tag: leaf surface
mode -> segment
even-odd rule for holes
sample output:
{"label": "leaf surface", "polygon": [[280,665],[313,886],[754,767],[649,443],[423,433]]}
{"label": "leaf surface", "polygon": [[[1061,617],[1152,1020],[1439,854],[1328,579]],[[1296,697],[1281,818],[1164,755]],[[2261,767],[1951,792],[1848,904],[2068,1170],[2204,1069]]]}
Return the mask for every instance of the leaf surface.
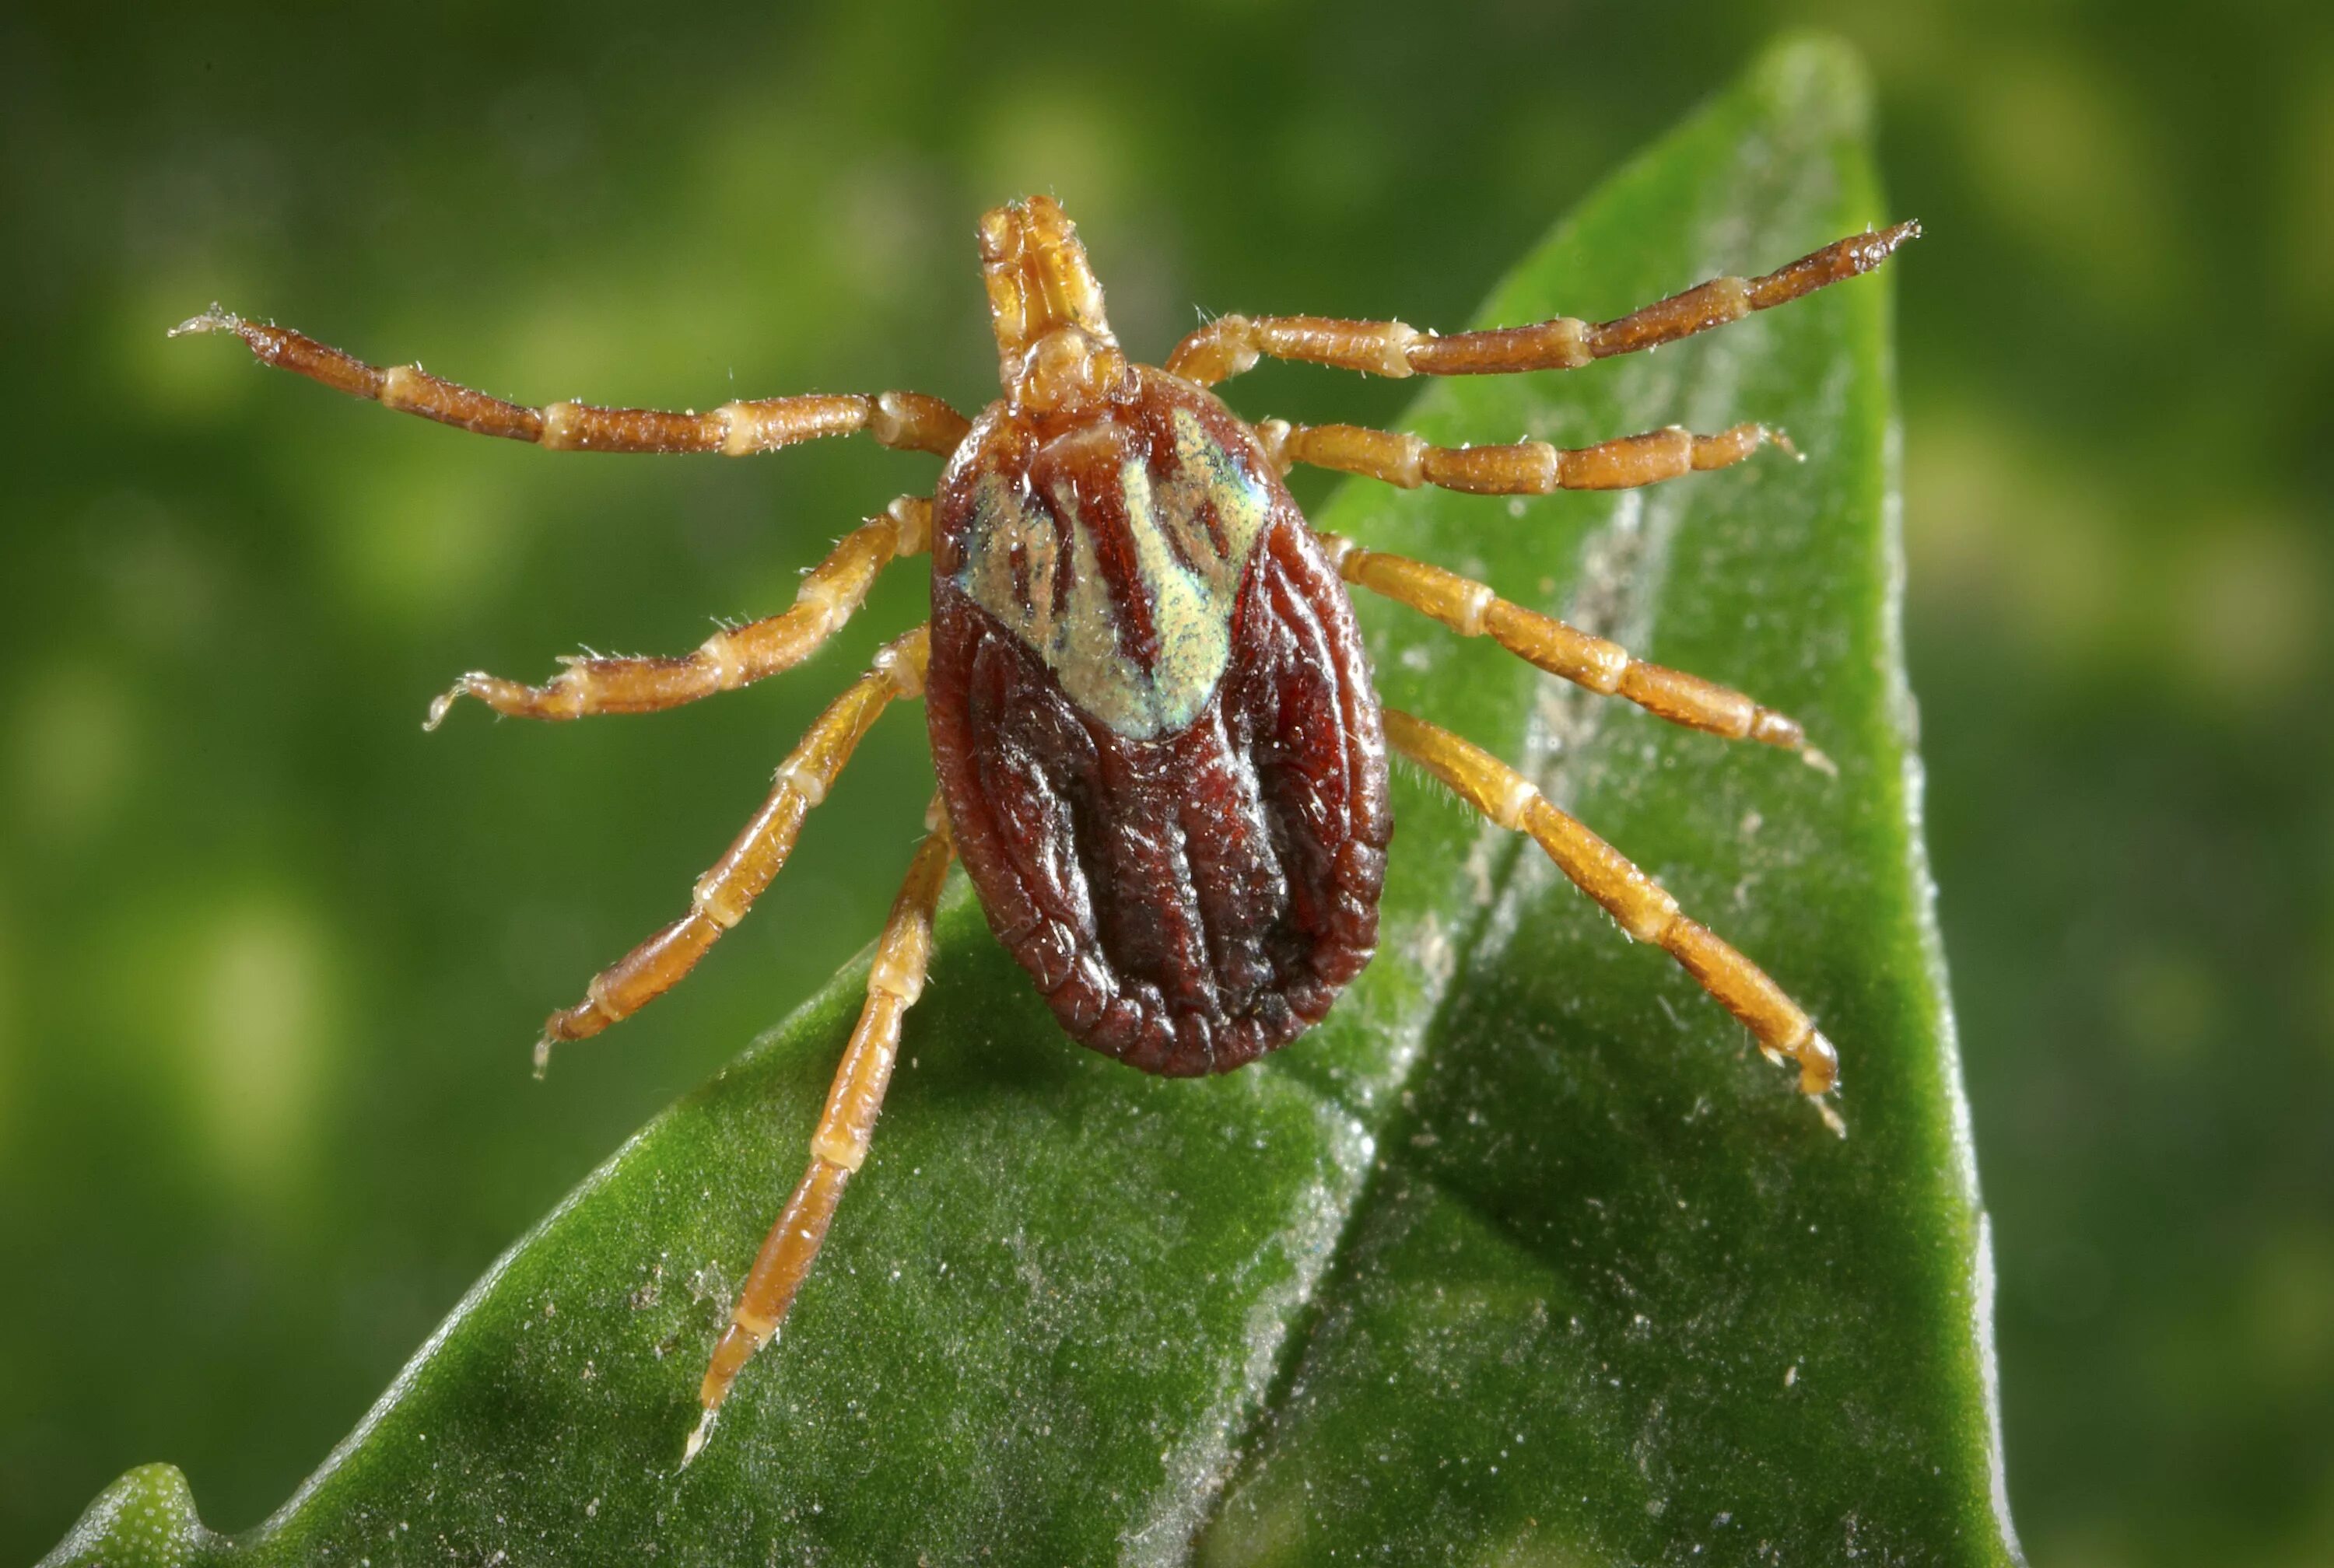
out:
{"label": "leaf surface", "polygon": [[[1404,770],[1380,957],[1320,1028],[1264,1064],[1207,1082],[1153,1081],[1067,1043],[959,885],[874,1150],[782,1336],[751,1365],[698,1463],[678,1467],[699,1374],[738,1276],[792,1181],[864,980],[857,967],[630,1141],[483,1278],[353,1434],[276,1516],[232,1541],[203,1531],[178,1472],[147,1466],[108,1489],[53,1562],[1308,1562],[2015,1561],[1992,1429],[1986,1252],[1919,831],[1919,780],[1899,656],[1894,439],[1885,272],[1672,348],[1573,372],[1427,386],[1403,427],[1447,444],[1542,437],[1568,446],[1676,421],[1709,431],[1750,417],[1785,426],[1801,452],[1641,492],[1516,502],[1350,484],[1316,520],[1368,544],[1434,561],[1796,715],[1839,766],[1837,777],[1585,695],[1391,604],[1361,605],[1384,696],[1512,759],[1794,991],[1842,1049],[1848,1138],[1835,1139],[1733,1024],[1660,953],[1633,947],[1525,842],[1485,825]],[[1799,42],[1770,52],[1738,85],[1595,192],[1494,293],[1483,323],[1613,315],[1716,273],[1759,271],[1880,220],[1860,73],[1834,45]]]}

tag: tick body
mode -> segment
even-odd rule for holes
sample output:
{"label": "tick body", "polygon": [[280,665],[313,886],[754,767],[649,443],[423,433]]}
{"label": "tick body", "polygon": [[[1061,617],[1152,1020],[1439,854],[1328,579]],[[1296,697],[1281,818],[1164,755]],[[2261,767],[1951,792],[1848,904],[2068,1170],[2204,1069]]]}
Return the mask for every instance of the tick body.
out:
{"label": "tick body", "polygon": [[1210,390],[1267,355],[1391,376],[1558,370],[1672,341],[1871,270],[1919,230],[1911,223],[1837,241],[1762,277],[1722,277],[1601,324],[1571,318],[1442,337],[1396,322],[1227,315],[1190,335],[1159,368],[1131,361],[1107,325],[1101,288],[1059,205],[1039,197],[988,213],[978,235],[1003,394],[972,420],[923,394],[818,395],[734,402],[706,413],[507,403],[405,366],[382,370],[299,333],[211,311],[178,330],[235,332],[263,361],[442,423],[567,450],[750,454],[854,431],[946,459],[931,496],[903,495],[844,538],[784,613],[725,630],[680,658],[574,659],[542,687],[471,673],[431,706],[431,727],[464,696],[515,717],[555,719],[665,709],[776,674],[806,658],[856,610],[875,575],[898,557],[931,553],[931,620],[893,640],[780,764],[767,803],[693,889],[687,912],[592,979],[581,1002],[550,1017],[536,1053],[599,1033],[673,986],[752,907],[867,730],[895,700],[922,697],[940,793],[873,959],[865,1003],[813,1138],[810,1163],[757,1257],[702,1380],[693,1457],[747,1360],[773,1336],[815,1259],[847,1181],[865,1160],[903,1028],[931,960],[933,915],[950,863],[960,859],[995,934],[1027,973],[1070,1038],[1143,1071],[1179,1077],[1233,1070],[1301,1035],[1372,959],[1391,823],[1386,788],[1388,752],[1407,755],[1500,826],[1526,833],[1632,937],[1667,951],[1828,1110],[1838,1059],[1808,1015],[1758,966],[1684,913],[1659,885],[1504,764],[1423,718],[1379,707],[1347,594],[1350,585],[1394,598],[1466,636],[1487,636],[1548,673],[1686,726],[1819,757],[1791,719],[1702,678],[1643,662],[1608,640],[1500,598],[1494,586],[1312,530],[1281,482],[1295,463],[1497,495],[1643,486],[1741,461],[1778,436],[1755,423],[1705,436],[1670,427],[1566,451],[1538,441],[1442,449],[1395,432],[1242,419]]}
{"label": "tick body", "polygon": [[1253,434],[1209,393],[1164,371],[1128,370],[1122,385],[1073,418],[1036,424],[1000,406],[987,413],[941,481],[936,504],[928,724],[947,817],[989,921],[1075,1040],[1147,1072],[1187,1075],[1236,1069],[1312,1024],[1373,955],[1388,830],[1383,729],[1346,592]]}

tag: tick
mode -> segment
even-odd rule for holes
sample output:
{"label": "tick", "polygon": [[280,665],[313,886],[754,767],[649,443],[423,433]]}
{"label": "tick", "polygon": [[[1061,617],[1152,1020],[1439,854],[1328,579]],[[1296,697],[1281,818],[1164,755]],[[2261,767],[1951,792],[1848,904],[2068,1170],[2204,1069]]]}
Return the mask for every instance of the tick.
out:
{"label": "tick", "polygon": [[903,495],[842,540],[781,615],[721,631],[682,658],[574,659],[542,687],[472,672],[431,705],[428,728],[465,696],[511,717],[548,719],[661,710],[757,681],[799,664],[849,618],[889,562],[931,553],[931,620],[889,644],[779,765],[768,801],[694,888],[688,912],[591,979],[582,1003],[550,1016],[535,1056],[600,1032],[674,986],[767,887],[867,730],[893,700],[923,697],[939,794],[873,957],[865,1002],[814,1136],[809,1166],[755,1260],[702,1381],[693,1457],[747,1360],[773,1336],[815,1258],[845,1185],[865,1159],[908,1011],[925,984],[936,907],[950,861],[961,860],[990,925],[1075,1041],[1148,1073],[1181,1076],[1233,1071],[1302,1034],[1372,959],[1388,839],[1387,748],[1411,758],[1501,827],[1524,832],[1631,936],[1668,951],[1818,1102],[1838,1081],[1835,1049],[1775,982],[1519,774],[1456,735],[1377,701],[1347,585],[1396,599],[1466,636],[1486,636],[1547,672],[1690,727],[1817,755],[1794,720],[1699,677],[1637,660],[1618,645],[1500,598],[1490,585],[1311,529],[1282,483],[1294,464],[1492,495],[1632,487],[1739,463],[1779,435],[1755,423],[1705,436],[1673,427],[1564,451],[1540,440],[1449,449],[1377,429],[1244,420],[1209,390],[1268,356],[1393,377],[1559,370],[1673,341],[1871,270],[1919,231],[1914,223],[1842,239],[1760,278],[1721,277],[1603,324],[1569,318],[1442,337],[1394,322],[1225,315],[1184,338],[1162,369],[1130,361],[1106,322],[1101,287],[1060,205],[1039,196],[985,214],[978,236],[1003,394],[971,420],[926,394],[813,395],[732,402],[705,413],[503,401],[408,366],[381,370],[297,332],[212,310],[177,332],[234,332],[262,361],[440,423],[569,451],[753,454],[849,432],[946,459],[931,496]]}

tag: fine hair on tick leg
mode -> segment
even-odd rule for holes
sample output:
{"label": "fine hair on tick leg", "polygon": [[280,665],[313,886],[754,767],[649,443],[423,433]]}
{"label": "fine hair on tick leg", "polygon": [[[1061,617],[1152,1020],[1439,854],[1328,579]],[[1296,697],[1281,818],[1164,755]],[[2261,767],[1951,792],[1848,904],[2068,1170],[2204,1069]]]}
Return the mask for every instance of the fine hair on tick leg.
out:
{"label": "fine hair on tick leg", "polygon": [[1427,486],[1480,495],[1546,495],[1560,490],[1606,490],[1641,487],[1696,472],[1709,471],[1739,464],[1770,442],[1795,458],[1798,455],[1783,433],[1756,423],[1741,424],[1717,435],[1702,436],[1675,426],[1567,450],[1537,439],[1505,445],[1477,445],[1456,448],[1432,446],[1413,436],[1345,425],[1307,427],[1268,418],[1256,428],[1282,471],[1299,463],[1374,478],[1405,489]]}
{"label": "fine hair on tick leg", "polygon": [[1844,1137],[1846,1125],[1821,1098],[1838,1087],[1837,1053],[1789,995],[1750,959],[1682,912],[1675,899],[1619,851],[1549,802],[1521,774],[1448,731],[1391,707],[1385,711],[1388,741],[1499,826],[1529,833],[1563,873],[1613,917],[1632,938],[1661,947],[1746,1026],[1769,1059],[1798,1064],[1799,1090],[1815,1101],[1828,1126]]}
{"label": "fine hair on tick leg", "polygon": [[757,455],[822,437],[867,432],[885,446],[948,455],[961,441],[969,422],[939,399],[922,393],[817,394],[728,402],[705,412],[603,407],[566,400],[535,407],[511,403],[426,372],[418,364],[379,368],[289,328],[250,322],[217,306],[178,325],[169,336],[226,332],[240,338],[260,362],[309,378],[342,392],[472,432],[535,444],[563,452]]}
{"label": "fine hair on tick leg", "polygon": [[1750,739],[1798,753],[1808,765],[1836,775],[1831,760],[1808,744],[1803,727],[1790,717],[1760,705],[1743,694],[1683,671],[1639,660],[1619,645],[1498,597],[1488,586],[1432,565],[1360,546],[1336,534],[1319,535],[1345,581],[1427,614],[1464,637],[1486,636],[1538,668],[1601,695],[1618,696],[1672,723],[1731,739]]}
{"label": "fine hair on tick leg", "polygon": [[886,647],[872,669],[830,705],[779,767],[768,799],[724,855],[694,886],[690,910],[591,979],[584,1001],[548,1017],[535,1052],[535,1072],[545,1072],[554,1045],[594,1035],[661,996],[688,974],[725,931],[738,924],[788,860],[808,811],[821,803],[862,739],[892,700],[921,694],[928,632],[920,627]]}
{"label": "fine hair on tick leg", "polygon": [[702,1415],[687,1440],[682,1463],[691,1462],[709,1435],[732,1383],[752,1355],[774,1336],[818,1255],[844,1186],[864,1162],[898,1052],[903,1017],[921,995],[931,957],[935,911],[954,851],[939,800],[931,807],[931,830],[915,855],[876,947],[863,1006],[812,1140],[812,1159],[793,1195],[771,1229],[741,1289],[730,1320],[713,1352],[699,1393]]}
{"label": "fine hair on tick leg", "polygon": [[1482,375],[1576,369],[1604,358],[1653,349],[1798,299],[1818,289],[1867,273],[1922,231],[1915,221],[1834,242],[1761,277],[1722,276],[1602,324],[1563,316],[1532,325],[1438,335],[1395,322],[1362,322],[1308,316],[1221,316],[1186,337],[1169,358],[1167,369],[1203,385],[1212,386],[1253,367],[1260,357],[1293,360],[1398,379],[1413,375]]}
{"label": "fine hair on tick leg", "polygon": [[626,659],[586,657],[569,659],[557,677],[542,686],[528,686],[481,672],[468,673],[431,703],[423,728],[435,731],[458,699],[471,697],[505,716],[549,720],[661,711],[743,687],[791,669],[822,648],[856,612],[878,574],[892,562],[929,549],[931,500],[903,495],[840,541],[830,554],[804,578],[793,607],[780,614],[719,630],[687,656]]}

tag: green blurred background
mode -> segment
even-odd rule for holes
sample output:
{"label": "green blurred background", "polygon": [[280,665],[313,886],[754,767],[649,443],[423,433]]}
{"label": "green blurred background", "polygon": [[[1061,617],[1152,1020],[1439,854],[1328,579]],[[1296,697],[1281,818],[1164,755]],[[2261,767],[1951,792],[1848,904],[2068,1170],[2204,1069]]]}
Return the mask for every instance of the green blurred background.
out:
{"label": "green blurred background", "polygon": [[[931,465],[847,442],[755,462],[561,458],[402,420],[255,368],[231,341],[165,342],[161,329],[213,301],[515,395],[703,406],[738,394],[914,386],[975,406],[993,382],[970,236],[980,207],[1029,188],[1057,192],[1083,222],[1129,347],[1156,356],[1205,309],[1316,310],[1454,324],[1557,213],[1789,25],[1834,27],[1870,59],[1895,207],[1930,232],[1898,265],[1914,684],[1923,701],[1931,834],[2000,1275],[1999,1354],[2012,1507],[2038,1563],[2327,1563],[2334,1549],[2334,825],[2326,777],[2334,311],[2334,14],[2322,6],[2117,5],[1313,5],[1226,3],[1172,14],[1033,22],[1018,9],[726,8],[657,21],[644,6],[432,5],[319,14],[37,6],[0,17],[0,264],[8,349],[0,400],[0,1562],[44,1550],[107,1479],[149,1457],[180,1463],[215,1526],[256,1523],[342,1436],[474,1275],[628,1131],[786,1010],[873,931],[930,787],[916,723],[885,725],[764,905],[685,988],[536,1086],[526,1071],[534,1024],[602,962],[676,911],[804,721],[920,596],[905,572],[819,666],[764,690],[656,719],[538,728],[463,710],[435,737],[417,727],[427,697],[465,667],[538,678],[571,649],[685,649],[707,621],[776,609],[825,543]],[[1240,384],[1241,406],[1300,418],[1385,418],[1402,388],[1271,367]]]}

